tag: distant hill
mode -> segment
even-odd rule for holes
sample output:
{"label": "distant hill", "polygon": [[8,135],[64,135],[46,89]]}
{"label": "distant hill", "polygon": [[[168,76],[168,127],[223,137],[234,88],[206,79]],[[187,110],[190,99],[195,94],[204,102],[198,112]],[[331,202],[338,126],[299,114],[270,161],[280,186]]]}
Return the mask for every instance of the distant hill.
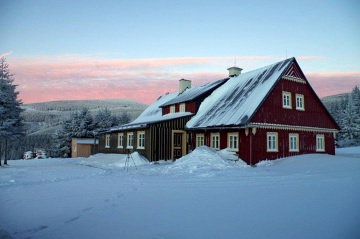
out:
{"label": "distant hill", "polygon": [[327,96],[322,98],[321,100],[325,106],[329,109],[332,103],[335,103],[341,101],[343,99],[347,100],[350,93],[341,93],[343,94],[339,94]]}
{"label": "distant hill", "polygon": [[52,134],[57,129],[58,129],[61,122],[70,117],[71,112],[78,111],[85,107],[94,115],[101,109],[107,108],[116,116],[120,116],[125,113],[129,115],[131,120],[133,120],[143,112],[147,107],[147,105],[130,100],[122,99],[111,99],[107,100],[80,100],[58,101],[43,102],[39,103],[25,104],[21,107],[25,110],[22,112],[23,122],[26,124],[27,134]]}

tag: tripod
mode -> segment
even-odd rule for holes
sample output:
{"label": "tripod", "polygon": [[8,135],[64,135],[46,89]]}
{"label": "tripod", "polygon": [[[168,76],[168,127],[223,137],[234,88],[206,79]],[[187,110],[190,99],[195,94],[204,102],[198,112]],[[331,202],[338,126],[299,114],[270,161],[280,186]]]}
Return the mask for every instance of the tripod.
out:
{"label": "tripod", "polygon": [[136,169],[137,169],[136,165],[132,156],[129,149],[127,149],[127,155],[126,157],[124,170],[126,169],[127,172],[128,170],[129,165],[130,167],[130,159],[131,159]]}

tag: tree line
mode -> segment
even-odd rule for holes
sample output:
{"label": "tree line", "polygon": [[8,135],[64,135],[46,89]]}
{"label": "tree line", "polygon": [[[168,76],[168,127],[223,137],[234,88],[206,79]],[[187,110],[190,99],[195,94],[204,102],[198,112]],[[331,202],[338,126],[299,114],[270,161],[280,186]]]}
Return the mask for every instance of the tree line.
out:
{"label": "tree line", "polygon": [[356,146],[360,145],[360,90],[358,86],[355,86],[352,91],[352,92],[343,97],[339,100],[332,102],[328,108],[329,112],[341,128],[340,132],[337,135],[337,143],[338,147],[343,147]]}

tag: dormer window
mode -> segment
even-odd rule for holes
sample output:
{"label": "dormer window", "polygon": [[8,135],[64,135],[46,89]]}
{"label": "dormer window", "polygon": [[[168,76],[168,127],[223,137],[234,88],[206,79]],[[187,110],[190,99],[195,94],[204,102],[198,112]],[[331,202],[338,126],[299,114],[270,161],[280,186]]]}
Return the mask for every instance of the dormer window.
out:
{"label": "dormer window", "polygon": [[283,108],[289,109],[293,108],[291,106],[291,93],[289,92],[285,92],[285,90],[282,94]]}
{"label": "dormer window", "polygon": [[170,113],[175,113],[175,105],[171,105],[170,108]]}
{"label": "dormer window", "polygon": [[179,111],[182,112],[186,112],[185,103],[181,103],[179,107]]}

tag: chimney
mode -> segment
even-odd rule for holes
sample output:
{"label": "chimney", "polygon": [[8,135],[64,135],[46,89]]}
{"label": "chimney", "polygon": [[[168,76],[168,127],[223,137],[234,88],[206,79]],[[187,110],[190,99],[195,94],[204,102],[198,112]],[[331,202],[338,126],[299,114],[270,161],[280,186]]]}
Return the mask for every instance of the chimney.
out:
{"label": "chimney", "polygon": [[240,72],[244,69],[234,66],[232,67],[231,67],[227,69],[229,72],[229,77],[233,77],[238,76],[242,73]]}
{"label": "chimney", "polygon": [[180,79],[179,82],[179,94],[183,93],[185,90],[191,88],[191,81],[189,80],[184,79]]}

